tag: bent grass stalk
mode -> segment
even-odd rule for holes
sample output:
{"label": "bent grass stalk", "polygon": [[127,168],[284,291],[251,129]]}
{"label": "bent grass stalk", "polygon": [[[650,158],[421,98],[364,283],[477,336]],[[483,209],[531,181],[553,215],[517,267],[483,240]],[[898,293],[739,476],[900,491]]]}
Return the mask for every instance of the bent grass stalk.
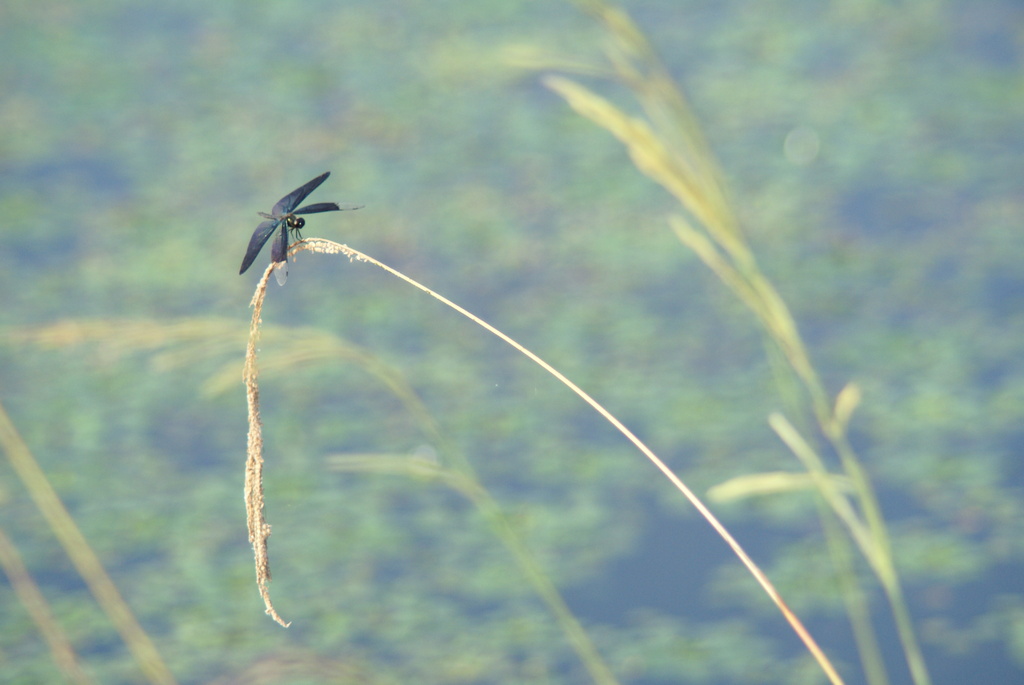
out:
{"label": "bent grass stalk", "polygon": [[[552,375],[581,398],[631,442],[688,500],[728,545],[777,607],[832,683],[838,685],[843,681],[825,654],[767,577],[725,527],[696,495],[657,455],[612,414],[593,398],[551,365],[504,333],[465,309],[397,270],[367,255],[345,245],[318,238],[309,238],[292,245],[289,255],[304,251],[327,254],[344,254],[351,260],[373,264],[424,292],[476,323],[507,343]],[[270,570],[266,543],[271,531],[265,519],[262,483],[262,445],[257,382],[256,345],[267,282],[273,266],[269,266],[258,284],[252,300],[253,313],[244,371],[249,411],[249,429],[245,492],[250,540],[254,548],[258,587],[266,606],[266,612],[282,625],[287,626],[274,609],[269,593]]]}
{"label": "bent grass stalk", "polygon": [[265,271],[257,285],[251,304],[253,310],[243,372],[243,377],[246,387],[248,418],[247,455],[244,494],[246,506],[249,541],[253,546],[258,587],[266,607],[266,613],[285,628],[291,624],[285,621],[276,611],[271,600],[268,587],[271,577],[267,542],[272,529],[266,520],[262,475],[263,462],[262,426],[259,411],[258,369],[256,363],[256,347],[259,337],[262,309],[269,277],[275,268],[273,263]]}

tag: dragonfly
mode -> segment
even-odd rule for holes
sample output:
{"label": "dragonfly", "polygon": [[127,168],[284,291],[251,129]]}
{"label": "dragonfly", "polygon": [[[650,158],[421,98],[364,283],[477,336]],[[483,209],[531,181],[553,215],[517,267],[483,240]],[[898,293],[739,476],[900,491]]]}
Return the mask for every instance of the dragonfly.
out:
{"label": "dragonfly", "polygon": [[287,255],[289,230],[297,239],[301,239],[301,230],[305,225],[305,219],[298,215],[359,209],[363,205],[343,204],[331,202],[312,203],[296,209],[299,204],[328,178],[330,171],[320,175],[284,196],[273,207],[270,213],[259,212],[260,216],[267,219],[258,225],[251,237],[239,273],[243,274],[253,263],[264,245],[276,230],[280,229],[279,235],[272,244],[271,259],[275,267],[275,276],[279,285],[284,285],[287,278]]}

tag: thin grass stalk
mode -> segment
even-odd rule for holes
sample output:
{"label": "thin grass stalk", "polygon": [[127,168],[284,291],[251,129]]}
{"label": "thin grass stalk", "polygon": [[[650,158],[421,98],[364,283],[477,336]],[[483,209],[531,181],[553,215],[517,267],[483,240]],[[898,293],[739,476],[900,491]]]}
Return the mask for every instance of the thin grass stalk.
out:
{"label": "thin grass stalk", "polygon": [[618,681],[599,653],[586,631],[573,614],[555,585],[543,571],[533,555],[508,520],[497,501],[476,479],[474,475],[455,474],[447,480],[450,486],[456,489],[470,500],[499,537],[506,548],[510,551],[527,580],[552,612],[567,638],[594,682],[603,685],[617,685]]}
{"label": "thin grass stalk", "polygon": [[78,572],[104,612],[109,618],[135,660],[145,678],[151,683],[162,685],[174,685],[176,681],[151,640],[136,618],[48,480],[14,426],[5,410],[0,405],[0,442],[13,468],[21,480],[26,490]]}
{"label": "thin grass stalk", "polygon": [[830,558],[835,569],[840,591],[855,640],[863,672],[868,685],[889,685],[889,680],[874,629],[871,622],[871,614],[867,596],[857,575],[849,538],[843,534],[842,527],[836,520],[834,512],[829,509],[819,496],[816,501]]}
{"label": "thin grass stalk", "polygon": [[[573,614],[556,587],[550,580],[505,515],[498,503],[472,472],[462,473],[456,470],[442,468],[437,464],[423,459],[374,456],[368,458],[363,456],[340,456],[327,458],[331,466],[341,471],[400,475],[437,480],[467,498],[475,507],[512,555],[524,576],[548,607],[594,682],[604,685],[617,685],[618,681],[604,661],[585,630]],[[468,467],[468,461],[458,457],[459,468]]]}
{"label": "thin grass stalk", "polygon": [[772,583],[725,527],[696,495],[660,458],[611,413],[599,403],[560,372],[538,356],[498,329],[458,305],[404,274],[381,262],[347,246],[320,238],[308,238],[293,245],[290,254],[305,250],[328,254],[344,254],[352,260],[367,262],[388,272],[424,292],[473,321],[504,341],[549,373],[580,397],[614,427],[654,464],[698,511],[726,543],[761,586],[786,619],[832,683],[839,684],[843,682],[838,673],[812,636],[785,602]]}
{"label": "thin grass stalk", "polygon": [[37,628],[43,636],[49,647],[53,660],[69,682],[79,685],[90,685],[95,682],[80,665],[72,645],[65,632],[55,618],[49,604],[26,568],[16,547],[1,528],[0,530],[0,565],[6,574],[11,588]]}

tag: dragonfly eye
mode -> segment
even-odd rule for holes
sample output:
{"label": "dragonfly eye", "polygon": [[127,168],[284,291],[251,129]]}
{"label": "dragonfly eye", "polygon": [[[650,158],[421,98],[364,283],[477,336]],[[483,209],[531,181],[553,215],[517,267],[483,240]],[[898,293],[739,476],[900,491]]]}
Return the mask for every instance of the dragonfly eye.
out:
{"label": "dragonfly eye", "polygon": [[301,217],[289,216],[286,221],[288,228],[296,230],[303,228],[305,224],[305,220]]}

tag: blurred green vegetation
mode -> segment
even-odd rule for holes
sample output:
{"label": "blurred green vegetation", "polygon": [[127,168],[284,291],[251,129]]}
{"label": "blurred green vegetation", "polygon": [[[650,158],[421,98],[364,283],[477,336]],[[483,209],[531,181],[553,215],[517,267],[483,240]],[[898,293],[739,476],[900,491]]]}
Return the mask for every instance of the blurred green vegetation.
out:
{"label": "blurred green vegetation", "polygon": [[[275,604],[294,625],[285,632],[265,617],[256,591],[241,499],[246,427],[241,367],[253,274],[235,275],[258,212],[317,172],[334,173],[312,199],[365,203],[357,214],[314,217],[305,233],[347,242],[417,278],[513,335],[606,404],[700,491],[743,473],[800,469],[765,421],[782,404],[759,334],[743,310],[667,227],[672,200],[635,170],[616,141],[574,113],[516,61],[538,53],[593,63],[605,38],[600,27],[570,4],[514,2],[209,3],[53,2],[8,2],[0,12],[0,282],[8,296],[0,314],[0,400],[173,673],[182,682],[256,682],[261,676],[291,682],[581,682],[586,673],[507,552],[467,499],[426,479],[336,471],[331,458],[356,454],[445,456],[382,379],[382,368],[415,389],[451,447],[468,459],[623,682],[822,682],[769,603],[664,481],[567,391],[474,326],[373,268],[304,253],[267,300],[260,364],[303,351],[309,329],[342,339],[362,356],[268,371],[261,384]],[[624,4],[684,87],[729,182],[728,195],[762,265],[786,299],[832,394],[853,378],[864,392],[850,432],[878,488],[910,604],[936,682],[1011,681],[1024,671],[1022,484],[1024,241],[1021,10],[1012,1],[638,2]],[[785,494],[718,508],[854,684],[856,656],[810,498]],[[140,682],[139,671],[6,464],[0,468],[0,519],[85,666],[98,682]],[[0,589],[0,665],[11,683],[54,682],[60,675],[17,597]],[[16,333],[70,319],[94,322],[91,333],[58,342]],[[906,682],[896,651],[882,647],[894,682]]]}

